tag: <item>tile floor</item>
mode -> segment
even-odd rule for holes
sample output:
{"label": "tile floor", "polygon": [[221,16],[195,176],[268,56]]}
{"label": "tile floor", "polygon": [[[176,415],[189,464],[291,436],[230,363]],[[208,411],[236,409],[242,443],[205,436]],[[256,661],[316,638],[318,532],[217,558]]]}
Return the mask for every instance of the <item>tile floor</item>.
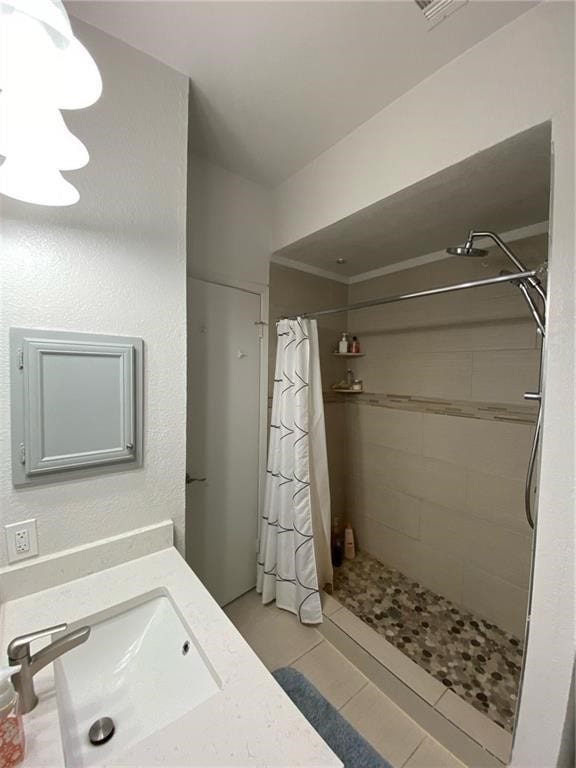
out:
{"label": "tile floor", "polygon": [[512,733],[523,651],[519,640],[496,626],[457,606],[449,600],[423,587],[400,572],[386,566],[371,556],[359,552],[355,559],[346,561],[335,571],[334,596],[342,604],[444,685],[507,731]]}
{"label": "tile floor", "polygon": [[253,591],[248,593],[225,608],[225,612],[266,666],[271,670],[284,666],[292,666],[302,672],[318,689],[394,768],[462,768],[463,764],[433,739],[384,694],[363,674],[328,642],[317,629],[299,624],[296,617],[271,605],[263,607],[260,596]]}

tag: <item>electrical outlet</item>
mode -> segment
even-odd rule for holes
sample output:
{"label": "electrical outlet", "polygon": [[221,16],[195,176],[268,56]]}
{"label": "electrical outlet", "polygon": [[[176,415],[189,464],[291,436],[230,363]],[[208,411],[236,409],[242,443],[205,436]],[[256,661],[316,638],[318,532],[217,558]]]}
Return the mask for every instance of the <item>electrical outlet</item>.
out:
{"label": "electrical outlet", "polygon": [[8,554],[8,561],[11,562],[24,559],[38,555],[36,519],[31,519],[5,526]]}
{"label": "electrical outlet", "polygon": [[30,552],[29,532],[27,528],[20,528],[14,531],[15,550],[18,555],[22,555]]}

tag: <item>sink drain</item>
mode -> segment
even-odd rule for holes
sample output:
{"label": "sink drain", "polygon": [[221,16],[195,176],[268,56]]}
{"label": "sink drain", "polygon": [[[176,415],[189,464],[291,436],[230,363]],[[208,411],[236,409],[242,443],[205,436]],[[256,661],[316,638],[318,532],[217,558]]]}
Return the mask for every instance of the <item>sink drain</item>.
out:
{"label": "sink drain", "polygon": [[92,744],[97,746],[104,744],[110,740],[114,734],[115,730],[115,725],[112,719],[108,717],[103,717],[95,721],[89,729],[89,739]]}

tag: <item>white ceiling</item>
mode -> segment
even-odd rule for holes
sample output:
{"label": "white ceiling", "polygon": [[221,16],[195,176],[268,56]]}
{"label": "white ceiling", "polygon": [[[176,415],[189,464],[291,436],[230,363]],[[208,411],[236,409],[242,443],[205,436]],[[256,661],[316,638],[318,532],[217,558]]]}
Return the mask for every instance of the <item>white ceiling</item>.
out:
{"label": "white ceiling", "polygon": [[307,2],[260,1],[154,2],[81,0],[65,3],[71,14],[115,36],[191,77],[193,85],[191,104],[192,145],[194,150],[232,171],[271,186],[287,178],[405,92],[475,44],[537,4],[520,0],[470,1],[433,29],[413,0],[364,2],[360,0]]}
{"label": "white ceiling", "polygon": [[[463,244],[470,229],[494,231],[500,234],[549,220],[551,156],[550,124],[543,124],[522,133],[469,158],[301,240],[279,251],[280,259],[289,259],[296,265],[305,265],[344,277],[350,277],[445,250],[447,246]],[[337,258],[346,258],[346,264],[337,265]]]}

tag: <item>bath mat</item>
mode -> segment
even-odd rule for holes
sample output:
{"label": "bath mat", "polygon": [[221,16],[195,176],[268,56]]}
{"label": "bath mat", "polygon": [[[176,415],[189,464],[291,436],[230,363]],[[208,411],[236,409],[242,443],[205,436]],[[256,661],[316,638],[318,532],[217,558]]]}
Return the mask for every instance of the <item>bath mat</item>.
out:
{"label": "bath mat", "polygon": [[311,725],[330,747],[343,763],[345,768],[391,768],[390,764],[383,759],[370,745],[338,712],[301,673],[294,669],[285,667],[272,672],[274,677]]}

